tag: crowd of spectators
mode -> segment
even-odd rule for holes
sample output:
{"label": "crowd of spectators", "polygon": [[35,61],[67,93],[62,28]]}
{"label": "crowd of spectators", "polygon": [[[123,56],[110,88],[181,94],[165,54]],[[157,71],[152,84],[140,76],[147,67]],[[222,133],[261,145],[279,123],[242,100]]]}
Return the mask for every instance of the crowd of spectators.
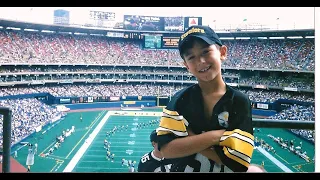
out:
{"label": "crowd of spectators", "polygon": [[[111,39],[106,37],[34,32],[4,30],[0,30],[0,64],[17,63],[48,63],[65,64],[128,65],[123,67],[101,66],[80,67],[62,66],[58,67],[44,66],[35,66],[27,67],[19,66],[6,68],[0,67],[0,73],[11,73],[11,75],[0,75],[0,82],[21,81],[29,81],[69,79],[126,79],[161,80],[174,80],[195,81],[185,68],[172,68],[168,70],[168,66],[182,66],[182,60],[177,49],[163,49],[151,50],[142,48],[142,41],[137,40]],[[228,58],[222,65],[223,68],[254,68],[288,70],[300,70],[315,71],[315,50],[314,39],[278,39],[256,40],[224,40],[223,43],[228,46]],[[105,96],[170,96],[191,84],[161,84],[143,82],[141,83],[77,84],[62,84],[21,87],[0,87],[0,96],[39,93],[48,93],[58,97],[90,96],[94,97]],[[34,99],[17,99],[15,100],[0,100],[0,106],[10,107],[13,111],[12,135],[11,144],[17,142],[34,132],[35,128],[50,121],[56,117],[64,115],[54,108]],[[269,86],[308,89],[314,89],[314,79],[308,79],[281,77],[240,76],[238,72],[223,71],[223,75],[227,82],[249,85],[257,85],[261,84]],[[299,93],[270,90],[244,89],[239,89],[248,95],[251,101],[271,103],[279,99],[285,99],[309,102],[315,102],[314,94],[308,93]],[[314,121],[314,106],[305,107],[294,105],[269,118],[293,120]],[[24,73],[28,72],[71,72],[67,74],[52,75],[44,74],[39,76],[29,75],[12,75],[12,73]],[[314,131],[298,130],[290,130],[294,132],[314,142]],[[172,19],[167,27],[180,27],[180,19]],[[0,148],[2,145],[2,118],[0,114]],[[184,77],[178,76],[168,76],[168,74],[186,75]],[[127,75],[117,74],[122,72],[131,73]],[[86,72],[89,74],[78,74],[74,72]],[[167,67],[151,67],[155,65],[159,65]],[[97,75],[99,72],[106,72],[102,75]],[[141,75],[141,73],[150,73],[150,75]],[[164,75],[153,75],[156,73],[163,73]],[[147,64],[149,67],[140,67]],[[89,72],[98,72],[96,74]]]}
{"label": "crowd of spectators", "polygon": [[[134,67],[122,66],[118,67],[108,66],[88,66],[90,67],[82,66],[78,67],[70,66],[48,66],[7,66],[5,67],[0,67],[0,82],[26,81],[43,80],[89,79],[120,79],[124,80],[129,79],[156,80],[173,80],[196,81],[196,78],[191,75],[185,68],[175,68],[153,67]],[[239,75],[242,73],[233,70],[222,70],[222,74],[226,82],[231,83],[237,83],[243,85],[248,85],[252,86],[257,85],[263,85],[280,88],[284,87],[297,88],[307,90],[314,90],[314,75],[310,74],[304,75],[296,74],[296,76],[289,75],[283,76],[273,76],[263,77],[254,75],[248,76]]]}
{"label": "crowd of spectators", "polygon": [[[168,96],[172,95],[178,91],[190,85],[190,84],[177,85],[167,84],[141,83],[110,83],[106,84],[83,84],[79,85],[71,84],[45,85],[25,87],[9,87],[0,89],[0,96],[5,96],[21,94],[44,93],[49,93],[57,97],[73,97],[80,96],[84,97],[91,96],[95,97],[104,96]],[[296,100],[306,102],[314,102],[314,94],[310,93],[300,93],[280,91],[276,91],[253,89],[244,89],[240,88],[239,90],[245,93],[249,96],[250,100],[256,102],[264,102],[271,103],[279,99],[285,99]]]}
{"label": "crowd of spectators", "polygon": [[[64,116],[64,113],[58,111],[53,107],[46,104],[36,99],[30,99],[0,100],[0,107],[9,107],[12,111],[12,124],[11,131],[12,129],[11,140],[11,144],[14,144],[20,141],[34,132],[39,125],[44,125],[58,117]],[[3,141],[3,135],[2,137],[3,129],[3,117],[4,116],[0,115],[0,147],[2,147]]]}
{"label": "crowd of spectators", "polygon": [[[273,116],[267,118],[271,119],[288,120],[308,121],[315,121],[315,107],[313,106],[307,106],[293,105]],[[315,142],[315,131],[313,130],[293,129],[291,129],[292,132],[305,138],[313,142]]]}
{"label": "crowd of spectators", "polygon": [[[177,49],[165,49],[151,50],[142,48],[143,41],[125,39],[120,39],[116,40],[105,37],[48,33],[30,32],[22,31],[2,30],[0,33],[0,63],[48,63],[103,64],[149,65],[182,66],[182,60]],[[314,43],[314,39],[267,39],[265,40],[224,40],[223,43],[228,46],[229,51],[227,59],[223,64],[222,67],[245,68],[261,68],[276,69],[299,70],[305,70],[314,71],[315,60]]]}

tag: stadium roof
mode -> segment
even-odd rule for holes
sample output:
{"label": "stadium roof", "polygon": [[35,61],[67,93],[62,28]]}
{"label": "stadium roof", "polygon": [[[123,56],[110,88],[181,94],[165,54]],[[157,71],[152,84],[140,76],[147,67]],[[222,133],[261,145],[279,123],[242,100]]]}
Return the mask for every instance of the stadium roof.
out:
{"label": "stadium roof", "polygon": [[46,30],[60,32],[70,32],[89,33],[93,33],[98,34],[103,33],[103,34],[108,30],[104,30],[95,28],[81,28],[77,27],[60,25],[48,24],[43,24],[27,22],[17,21],[8,20],[0,19],[0,26],[5,27],[11,27],[25,29],[33,29],[41,31],[42,30]]}
{"label": "stadium roof", "polygon": [[282,30],[264,31],[242,31],[230,32],[226,32],[216,33],[221,37],[281,37],[296,36],[300,36],[304,37],[309,36],[314,36],[315,34],[315,33],[314,29],[304,29],[302,30]]}
{"label": "stadium roof", "polygon": [[[123,31],[130,32],[134,32],[131,30],[127,30],[113,29],[111,28],[107,29],[103,28],[85,27],[77,27],[64,25],[42,24],[10,20],[0,19],[0,26],[5,27],[11,27],[23,29],[33,29],[41,31],[42,30],[46,30],[58,32],[70,32],[74,33],[76,32],[80,33],[97,34],[106,34],[106,32],[111,31],[116,32],[114,31],[125,32]],[[232,38],[233,37],[277,37],[300,36],[304,37],[307,36],[315,36],[315,29],[304,29],[302,30],[287,30],[253,31],[249,31],[219,32],[216,33],[221,37],[228,37]],[[152,31],[152,32],[148,31],[148,33],[170,33],[181,34],[182,33],[171,32],[167,32],[163,31],[159,32]],[[142,32],[141,30],[137,32]]]}

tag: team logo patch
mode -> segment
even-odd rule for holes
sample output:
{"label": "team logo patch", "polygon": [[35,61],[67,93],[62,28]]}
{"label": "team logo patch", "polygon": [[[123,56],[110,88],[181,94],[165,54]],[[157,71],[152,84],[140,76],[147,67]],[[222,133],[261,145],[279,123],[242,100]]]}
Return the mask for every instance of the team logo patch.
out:
{"label": "team logo patch", "polygon": [[226,111],[223,112],[218,115],[218,119],[220,126],[227,128],[228,127],[228,123],[229,113]]}

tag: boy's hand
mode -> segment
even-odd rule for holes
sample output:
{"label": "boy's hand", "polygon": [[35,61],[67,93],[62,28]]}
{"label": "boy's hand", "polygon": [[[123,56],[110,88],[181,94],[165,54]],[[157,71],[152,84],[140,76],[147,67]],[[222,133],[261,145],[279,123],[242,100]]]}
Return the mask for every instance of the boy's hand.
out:
{"label": "boy's hand", "polygon": [[[213,146],[200,152],[199,153],[207,157],[207,158],[212,160],[221,165],[222,165],[222,162],[218,155],[216,153],[213,147]],[[191,131],[193,130],[188,129],[187,131],[189,136],[197,135]],[[219,132],[223,134],[225,130],[214,130],[217,131],[221,131]]]}
{"label": "boy's hand", "polygon": [[189,129],[187,131],[189,136],[192,136],[197,134],[193,133],[193,131]]}

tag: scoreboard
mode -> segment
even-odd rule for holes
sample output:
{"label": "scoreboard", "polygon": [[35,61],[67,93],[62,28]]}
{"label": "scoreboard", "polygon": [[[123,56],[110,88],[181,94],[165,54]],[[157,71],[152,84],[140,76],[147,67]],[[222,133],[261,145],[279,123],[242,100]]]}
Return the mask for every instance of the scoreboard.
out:
{"label": "scoreboard", "polygon": [[143,47],[147,49],[161,49],[162,43],[161,44],[162,40],[162,36],[160,35],[144,35],[144,42]]}
{"label": "scoreboard", "polygon": [[124,38],[129,39],[143,39],[140,32],[124,32]]}
{"label": "scoreboard", "polygon": [[124,29],[129,30],[133,30],[152,31],[163,31],[164,29],[164,17],[152,16],[146,16],[128,15],[124,15]]}
{"label": "scoreboard", "polygon": [[143,48],[148,49],[178,49],[179,37],[176,36],[178,35],[171,37],[170,35],[158,34],[142,34],[143,44]]}
{"label": "scoreboard", "polygon": [[[128,30],[123,32],[123,38],[129,39],[142,40],[142,47],[146,49],[178,49],[179,39],[182,32],[192,26],[198,25],[202,25],[202,17],[170,17],[148,16],[128,15],[124,15],[123,28],[124,30]],[[99,12],[96,12],[98,16],[104,17],[103,15],[99,15]],[[114,16],[114,13],[111,13],[107,16]],[[166,31],[172,31],[170,32]]]}
{"label": "scoreboard", "polygon": [[169,48],[167,49],[172,48],[178,48],[179,37],[162,37],[162,48]]}

